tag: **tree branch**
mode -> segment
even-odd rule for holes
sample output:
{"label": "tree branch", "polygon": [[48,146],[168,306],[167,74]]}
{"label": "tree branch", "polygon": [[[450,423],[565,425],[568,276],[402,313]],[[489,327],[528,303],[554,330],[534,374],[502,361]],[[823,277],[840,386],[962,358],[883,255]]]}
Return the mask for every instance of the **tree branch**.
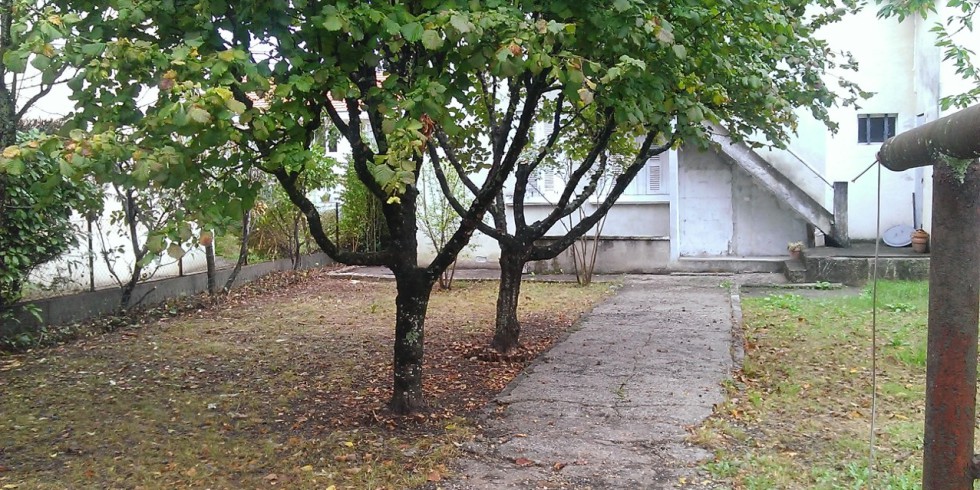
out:
{"label": "tree branch", "polygon": [[[441,189],[447,201],[455,212],[462,217],[469,212],[459,201],[453,194],[447,178],[441,164],[441,160],[434,145],[431,142],[427,145],[434,170]],[[476,225],[477,229],[497,240],[506,240],[508,237],[480,220]],[[459,172],[458,167],[455,171]]]}
{"label": "tree branch", "polygon": [[391,257],[390,251],[386,250],[378,252],[366,253],[350,252],[340,250],[326,234],[323,228],[319,213],[313,204],[297,186],[298,173],[288,173],[284,168],[278,168],[271,172],[276,178],[293,204],[298,207],[307,220],[310,232],[319,247],[329,256],[338,262],[346,264],[372,266],[389,265]]}
{"label": "tree branch", "polygon": [[669,149],[673,144],[673,139],[663,146],[653,147],[653,141],[656,135],[656,131],[649,131],[646,136],[640,150],[630,165],[617,178],[613,187],[610,192],[594,212],[569,229],[567,233],[550,245],[542,247],[535,247],[529,260],[546,260],[554,258],[595,225],[598,221],[604,217],[629,184],[645,165],[648,159]]}

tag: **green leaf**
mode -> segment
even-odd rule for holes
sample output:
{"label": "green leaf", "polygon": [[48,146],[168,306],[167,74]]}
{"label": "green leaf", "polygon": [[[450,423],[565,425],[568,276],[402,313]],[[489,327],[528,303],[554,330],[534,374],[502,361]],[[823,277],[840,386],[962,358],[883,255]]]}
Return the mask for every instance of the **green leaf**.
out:
{"label": "green leaf", "polygon": [[31,61],[31,65],[38,70],[44,72],[51,64],[51,58],[44,55],[39,54],[35,55]]}
{"label": "green leaf", "polygon": [[243,103],[235,99],[227,99],[225,104],[228,109],[236,114],[242,114],[246,109],[246,105]]}
{"label": "green leaf", "polygon": [[440,35],[437,31],[433,30],[425,30],[421,37],[421,41],[423,45],[426,49],[433,50],[439,49],[442,46],[444,42]]}
{"label": "green leaf", "polygon": [[450,24],[459,32],[464,34],[469,32],[475,27],[467,18],[457,14],[454,14],[450,19]]}
{"label": "green leaf", "polygon": [[672,45],[673,53],[680,59],[685,59],[687,55],[687,50],[684,46],[679,44]]}
{"label": "green leaf", "polygon": [[147,249],[154,254],[158,254],[162,252],[164,248],[164,244],[163,237],[158,234],[152,234],[147,238],[146,245]]}
{"label": "green leaf", "polygon": [[622,12],[630,8],[631,5],[629,0],[614,0],[613,4],[613,8],[618,12]]}
{"label": "green leaf", "polygon": [[4,53],[3,58],[3,63],[8,70],[18,73],[23,73],[26,69],[29,56],[26,52],[11,50]]}
{"label": "green leaf", "polygon": [[407,24],[406,24],[401,27],[401,32],[403,36],[407,41],[412,42],[417,42],[421,40],[424,31],[423,27],[420,23],[416,22],[412,22]]}
{"label": "green leaf", "polygon": [[201,124],[205,124],[211,121],[211,116],[209,112],[203,108],[195,105],[188,110],[188,116],[193,120]]}
{"label": "green leaf", "polygon": [[334,14],[329,14],[326,18],[323,23],[324,28],[329,31],[339,31],[343,26],[342,19],[338,15]]}
{"label": "green leaf", "polygon": [[23,174],[25,170],[25,165],[23,161],[19,159],[7,160],[5,169],[6,173],[13,176],[18,176]]}
{"label": "green leaf", "polygon": [[171,243],[169,247],[167,247],[167,253],[172,259],[176,260],[180,260],[180,258],[184,256],[185,253],[183,248],[179,245],[175,243]]}

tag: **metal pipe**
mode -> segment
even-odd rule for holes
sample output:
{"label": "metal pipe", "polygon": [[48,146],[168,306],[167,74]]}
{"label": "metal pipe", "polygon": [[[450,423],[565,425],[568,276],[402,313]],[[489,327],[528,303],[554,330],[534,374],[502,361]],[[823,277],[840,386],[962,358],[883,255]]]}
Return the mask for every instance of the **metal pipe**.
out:
{"label": "metal pipe", "polygon": [[933,177],[932,251],[930,270],[923,478],[923,488],[927,490],[973,490],[974,433],[977,381],[977,354],[980,283],[980,163],[972,162],[961,184],[950,165],[935,165]]}
{"label": "metal pipe", "polygon": [[912,168],[939,163],[943,156],[959,159],[973,159],[980,158],[980,104],[968,108],[905,132],[889,139],[882,144],[877,156],[878,160],[887,168],[894,171],[902,171]]}
{"label": "metal pipe", "polygon": [[787,147],[785,151],[794,157],[807,168],[812,172],[829,187],[833,188],[833,184],[824,177],[820,172],[815,169],[805,160]]}

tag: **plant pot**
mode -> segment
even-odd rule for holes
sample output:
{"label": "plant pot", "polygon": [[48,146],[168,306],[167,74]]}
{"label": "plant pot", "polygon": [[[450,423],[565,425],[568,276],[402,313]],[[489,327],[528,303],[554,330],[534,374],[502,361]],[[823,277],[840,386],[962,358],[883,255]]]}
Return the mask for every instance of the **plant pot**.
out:
{"label": "plant pot", "polygon": [[791,259],[792,260],[801,260],[802,254],[801,250],[791,250],[789,251]]}
{"label": "plant pot", "polygon": [[912,233],[911,240],[911,245],[914,252],[919,253],[926,253],[928,249],[929,243],[929,236],[928,232],[920,229]]}

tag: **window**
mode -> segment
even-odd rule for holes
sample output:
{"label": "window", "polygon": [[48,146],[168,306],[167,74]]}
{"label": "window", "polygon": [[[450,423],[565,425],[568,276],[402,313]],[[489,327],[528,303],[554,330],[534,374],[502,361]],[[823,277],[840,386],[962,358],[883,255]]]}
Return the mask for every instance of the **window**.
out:
{"label": "window", "polygon": [[644,167],[626,189],[624,195],[652,195],[665,193],[663,186],[663,170],[661,157],[664,155],[657,155],[648,160]]}
{"label": "window", "polygon": [[858,114],[858,143],[880,143],[896,135],[896,114]]}

